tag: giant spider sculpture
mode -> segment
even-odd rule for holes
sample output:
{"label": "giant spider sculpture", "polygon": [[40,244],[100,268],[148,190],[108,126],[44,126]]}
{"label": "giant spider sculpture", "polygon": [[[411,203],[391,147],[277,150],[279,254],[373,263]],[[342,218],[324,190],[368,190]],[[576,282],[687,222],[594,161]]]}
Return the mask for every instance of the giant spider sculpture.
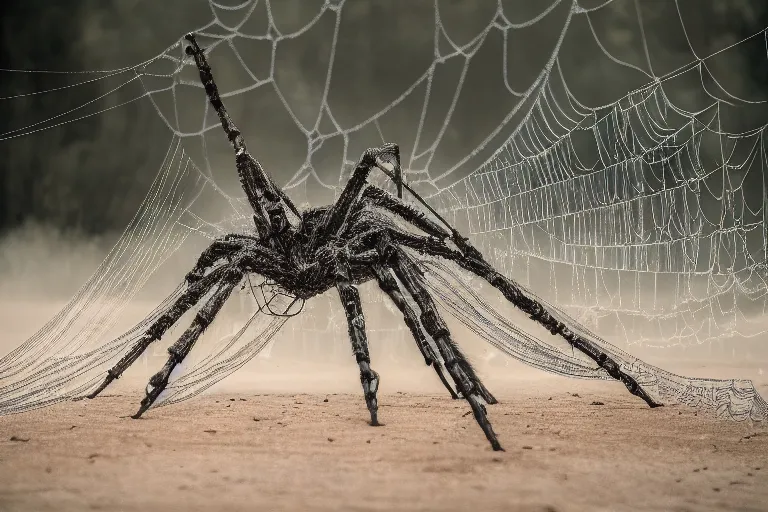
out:
{"label": "giant spider sculpture", "polygon": [[[498,402],[487,390],[455,342],[426,287],[424,274],[406,248],[430,256],[446,259],[493,285],[506,299],[552,333],[566,339],[572,347],[585,353],[610,375],[624,383],[630,392],[644,399],[652,407],[659,406],[640,385],[594,343],[577,334],[551,315],[540,302],[527,296],[515,283],[494,269],[474,247],[401,180],[399,147],[393,143],[366,150],[336,203],[300,212],[248,151],[244,139],[224,107],[204,52],[190,33],[186,53],[193,56],[208,98],[235,152],[237,173],[252,209],[256,235],[232,234],[216,240],[202,253],[193,269],[186,275],[187,290],[144,334],[122,359],[108,371],[104,382],[87,398],[94,398],[117,378],[192,307],[209,295],[187,330],[168,350],[170,356],[163,368],[152,377],[135,418],[139,418],[167,387],[172,370],[181,363],[224,305],[234,288],[250,274],[259,274],[297,298],[305,300],[336,287],[345,311],[352,348],[360,370],[360,378],[372,425],[379,425],[377,398],[379,375],[371,368],[364,317],[357,285],[374,279],[401,312],[427,364],[432,366],[452,397],[467,399],[476,419],[494,450],[503,450],[488,419],[485,405]],[[390,176],[397,184],[398,196],[366,183],[369,175],[376,168]],[[401,199],[403,187],[413,194],[447,229]],[[399,218],[422,234],[398,228],[391,216]],[[448,373],[456,389],[450,385],[443,371]]]}

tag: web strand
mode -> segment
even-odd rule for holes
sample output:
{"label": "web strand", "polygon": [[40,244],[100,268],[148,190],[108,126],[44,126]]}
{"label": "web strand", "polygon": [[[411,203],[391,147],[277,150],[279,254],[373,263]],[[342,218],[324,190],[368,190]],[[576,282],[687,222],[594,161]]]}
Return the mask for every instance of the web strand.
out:
{"label": "web strand", "polygon": [[[269,94],[305,144],[306,157],[289,170],[286,191],[307,205],[311,188],[337,195],[359,157],[350,149],[363,143],[375,147],[392,134],[385,125],[406,104],[415,111],[411,140],[391,140],[411,149],[403,155],[405,180],[427,198],[438,213],[471,238],[494,266],[589,328],[616,343],[657,347],[694,346],[724,339],[756,337],[765,333],[767,228],[765,170],[767,166],[766,121],[743,131],[726,126],[728,108],[744,112],[766,103],[729,88],[715,73],[716,59],[743,46],[768,39],[766,29],[703,57],[692,45],[682,10],[674,5],[693,60],[657,75],[648,44],[647,23],[639,1],[633,4],[639,35],[638,58],[623,58],[599,33],[596,17],[614,6],[615,0],[585,9],[576,1],[557,0],[526,20],[515,20],[500,1],[486,24],[462,42],[449,31],[438,1],[433,4],[432,59],[384,105],[364,119],[347,120],[330,98],[337,86],[339,45],[345,2],[327,0],[299,29],[280,31],[269,0],[247,1],[231,6],[209,0],[212,21],[195,30],[216,65],[224,60],[244,78],[220,95],[227,102]],[[76,72],[97,76],[71,85],[0,98],[6,102],[42,94],[66,94],[69,89],[111,78],[124,79],[117,86],[80,105],[0,135],[0,141],[56,128],[137,102],[149,102],[172,137],[169,151],[139,212],[98,271],[60,314],[18,349],[0,360],[0,411],[15,412],[79,394],[93,386],[96,373],[120,356],[179,291],[173,292],[162,306],[128,333],[101,345],[121,312],[156,271],[184,244],[204,243],[228,233],[252,233],[249,208],[240,191],[228,186],[227,173],[220,170],[213,149],[222,135],[180,39],[156,57],[124,69]],[[470,324],[481,337],[508,340],[496,347],[534,366],[566,374],[598,378],[605,377],[583,361],[563,356],[536,336],[499,325],[491,308],[502,304],[478,295],[464,304],[442,287],[443,305]],[[165,403],[174,403],[203,391],[262,352],[286,321],[257,314],[235,335],[210,345],[210,351],[170,386]],[[480,52],[498,35],[503,59],[497,64],[509,105],[497,123],[473,140],[478,141],[448,162],[441,155],[457,125],[461,100],[481,93],[468,89]],[[579,24],[586,28],[599,53],[620,70],[642,75],[644,84],[622,93],[618,99],[589,101],[581,96],[563,55],[569,37]],[[277,80],[277,50],[313,35],[330,16],[323,38],[330,51],[319,80],[316,115],[305,117],[295,99]],[[509,42],[523,31],[551,21],[563,10],[555,37],[538,70],[524,87],[517,86],[508,58],[518,50]],[[318,297],[287,327],[297,338],[320,332],[345,345],[345,323],[323,312],[329,297]],[[641,370],[663,384],[660,395],[682,397],[683,379],[646,365]],[[688,107],[671,93],[677,80],[693,80],[700,103]],[[454,64],[461,70],[442,100],[437,93],[439,70]],[[323,151],[339,140],[338,168],[329,173],[318,169]],[[268,66],[242,51],[242,41],[267,45]],[[117,104],[107,103],[129,85],[139,83],[142,92]],[[384,176],[374,176],[374,184],[394,189]],[[56,71],[0,70],[7,73],[69,73]],[[645,365],[622,355],[628,365]],[[739,394],[731,388],[719,387],[722,393]]]}

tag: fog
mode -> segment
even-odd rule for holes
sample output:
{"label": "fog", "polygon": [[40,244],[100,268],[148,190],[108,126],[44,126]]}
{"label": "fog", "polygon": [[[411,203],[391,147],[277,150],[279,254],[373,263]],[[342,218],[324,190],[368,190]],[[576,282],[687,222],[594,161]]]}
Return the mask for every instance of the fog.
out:
{"label": "fog", "polygon": [[[110,249],[112,240],[108,238],[65,236],[54,230],[27,226],[19,235],[6,237],[0,246],[4,266],[13,270],[3,278],[0,288],[0,325],[4,326],[0,344],[0,354],[6,353],[32,335],[65,306],[97,268]],[[302,314],[291,320],[264,350],[246,366],[214,386],[211,392],[268,393],[356,393],[359,387],[358,368],[351,351],[342,309],[335,290],[308,301]],[[381,393],[445,393],[433,370],[427,366],[402,321],[375,284],[361,285],[372,364],[382,377]],[[688,377],[752,379],[758,387],[768,386],[768,349],[762,338],[750,339],[729,338],[696,346],[655,348],[633,345],[627,348],[626,339],[608,337],[614,343],[647,362]],[[491,390],[512,394],[517,389],[547,389],[554,393],[565,393],[571,389],[568,379],[527,366],[498,351],[444,311],[451,333]],[[104,337],[104,342],[121,334],[139,322],[161,302],[177,285],[183,269],[190,268],[198,252],[180,251],[155,273],[149,284],[123,310],[117,323]],[[246,289],[237,291],[214,323],[198,342],[184,367],[189,367],[209,352],[214,343],[237,332],[258,307]],[[168,356],[166,350],[192,321],[189,313],[161,340],[154,343],[120,380],[110,387],[108,393],[140,393],[146,382],[164,363]],[[549,335],[510,306],[506,306],[497,294],[483,287],[481,293],[502,312],[529,332],[548,342]]]}
{"label": "fog", "polygon": [[[0,355],[18,345],[58,312],[98,268],[140,205],[165,155],[172,136],[152,103],[142,100],[80,121],[29,133],[23,129],[83,104],[126,82],[122,75],[57,92],[21,97],[16,96],[81,83],[81,76],[0,72],[0,111],[0,326]],[[648,76],[605,59],[595,37],[619,58],[660,77],[699,56],[710,55],[768,26],[768,6],[758,2],[723,0],[688,0],[675,3],[642,3],[643,38],[634,1],[616,0],[610,7],[572,22],[561,51],[562,72],[573,93],[589,108],[604,105],[648,82]],[[149,59],[177,41],[186,32],[211,20],[211,8],[206,1],[93,0],[65,6],[33,1],[2,6],[0,67],[18,69],[90,70],[119,68]],[[353,126],[392,102],[433,62],[433,4],[403,1],[347,2],[343,7],[328,103],[342,127]],[[449,124],[438,116],[424,123],[425,139],[446,129],[428,172],[431,178],[456,165],[488,135],[520,100],[505,94],[504,77],[514,90],[526,90],[541,71],[566,21],[570,6],[564,1],[541,23],[512,31],[511,54],[504,56],[502,34],[493,32],[473,59]],[[356,391],[359,386],[343,323],[334,328],[335,339],[312,339],[304,327],[321,318],[341,318],[335,293],[330,291],[287,327],[264,354],[226,384],[266,390]],[[281,185],[287,183],[307,157],[306,139],[273,91],[265,87],[227,99],[227,105],[260,159]],[[631,352],[659,366],[699,376],[761,378],[768,369],[768,346],[762,338],[731,338],[686,348],[632,347]],[[328,12],[305,37],[283,44],[275,62],[275,80],[300,122],[316,117],[329,61],[333,16]],[[442,391],[431,370],[426,369],[413,341],[390,330],[401,319],[382,305],[375,285],[364,288],[373,364],[390,390]],[[768,81],[763,39],[708,63],[713,79],[741,98],[763,99]],[[177,286],[207,240],[192,240],[163,264],[123,314],[114,334],[140,320]],[[330,142],[311,162],[317,172],[291,193],[298,202],[316,205],[333,201],[334,189],[343,184],[339,147]],[[457,339],[490,382],[523,377],[549,378],[497,353],[456,322],[450,322]],[[497,2],[440,1],[440,18],[455,44],[465,44],[493,19]],[[386,137],[401,144],[405,161],[411,158],[421,104],[403,104],[379,124]],[[205,135],[205,151],[219,183],[228,194],[239,193],[231,153],[222,134],[214,130]],[[198,88],[181,89],[178,97],[157,98],[158,111],[165,114],[181,106],[179,131],[199,129],[205,103]],[[304,26],[317,12],[322,2],[293,1],[273,5],[276,26],[285,32]],[[682,75],[666,91],[676,104],[692,110],[707,103],[700,75]],[[214,52],[216,77],[226,92],[249,84],[237,59],[224,48]],[[449,63],[439,69],[430,105],[443,110],[453,98],[461,66]],[[723,117],[728,132],[741,132],[767,123],[766,109],[758,105]],[[162,340],[133,372],[137,382],[151,375],[162,363],[169,340]],[[143,93],[142,85],[133,81],[83,113],[116,106]],[[234,305],[218,321],[209,338],[231,333],[248,311],[247,296],[240,310]],[[540,14],[529,1],[503,1],[509,22],[522,23]],[[761,175],[754,173],[743,187],[745,201],[762,201]],[[358,149],[379,143],[380,134],[364,132],[351,142],[350,158],[357,158]],[[193,212],[215,220],[227,205],[198,201]],[[184,141],[184,150],[201,168],[206,166],[198,138]],[[471,160],[438,186],[449,187],[472,170],[478,160]],[[255,74],[264,72],[259,45],[241,51],[252,59]],[[530,278],[545,290],[550,279],[545,265]],[[714,162],[721,148],[714,141],[701,149]],[[721,203],[702,203],[703,209],[717,217]],[[623,347],[632,340],[608,337]],[[586,9],[603,2],[579,2]],[[503,58],[511,72],[502,77]],[[758,322],[762,311],[748,311]],[[556,284],[567,290],[568,280]]]}

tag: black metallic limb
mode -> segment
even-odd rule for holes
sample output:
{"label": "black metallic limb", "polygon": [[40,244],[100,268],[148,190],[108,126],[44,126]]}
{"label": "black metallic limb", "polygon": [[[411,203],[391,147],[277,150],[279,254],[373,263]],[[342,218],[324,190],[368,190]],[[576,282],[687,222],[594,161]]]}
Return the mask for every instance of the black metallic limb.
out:
{"label": "black metallic limb", "polygon": [[440,380],[451,395],[454,400],[460,398],[448,382],[443,372],[442,364],[439,356],[430,344],[425,335],[418,317],[416,313],[408,303],[391,269],[387,269],[377,265],[373,267],[380,288],[386,293],[403,315],[404,321],[414,338],[426,364],[433,367]]}
{"label": "black metallic limb", "polygon": [[476,420],[484,432],[494,451],[504,451],[487,417],[487,411],[481,400],[493,405],[498,401],[484,386],[474,370],[451,337],[450,331],[439,313],[435,304],[426,288],[421,271],[406,253],[398,247],[389,246],[391,250],[382,250],[382,255],[385,256],[400,281],[421,310],[421,321],[427,332],[435,342],[445,363],[446,368],[452,377],[457,388],[470,404]]}
{"label": "black metallic limb", "polygon": [[173,326],[188,310],[194,306],[217,284],[224,274],[224,269],[220,267],[190,284],[187,290],[177,299],[173,305],[150,326],[145,333],[118,362],[107,372],[107,376],[97,389],[87,395],[87,399],[93,399],[98,395],[115,380],[119,378],[144,352],[152,342],[161,339],[165,332]]}
{"label": "black metallic limb", "polygon": [[456,367],[461,379],[462,385],[459,389],[466,398],[468,392],[476,392],[487,404],[494,404],[498,403],[497,399],[488,391],[471,365],[452,338],[448,328],[438,311],[436,305],[426,288],[423,274],[414,261],[401,248],[395,248],[394,257],[390,259],[390,264],[398,278],[410,295],[418,305],[421,311],[421,322],[427,332],[436,343],[446,367],[451,372],[452,367]]}
{"label": "black metallic limb", "polygon": [[[274,231],[284,231],[288,225],[287,213],[281,202],[298,217],[299,212],[288,196],[278,187],[264,170],[261,165],[248,151],[243,137],[238,127],[234,124],[221,100],[218,89],[213,77],[212,70],[203,51],[197,43],[194,35],[188,34],[185,38],[191,43],[186,49],[186,53],[194,58],[199,72],[200,78],[210,102],[218,115],[222,126],[235,152],[237,168],[241,184],[258,219],[257,226],[262,225],[266,228],[275,228]],[[269,233],[259,233],[265,236]]]}
{"label": "black metallic limb", "polygon": [[643,399],[650,408],[663,406],[649,395],[632,376],[622,371],[620,365],[593,342],[572,331],[562,322],[555,318],[539,301],[527,296],[515,282],[500,273],[487,263],[479,251],[470,245],[466,238],[453,241],[460,250],[455,250],[447,246],[444,241],[433,237],[427,238],[404,233],[396,233],[392,235],[397,241],[422,253],[443,258],[454,262],[463,268],[484,279],[495,288],[511,303],[549,331],[553,335],[560,335],[573,347],[586,355],[594,361],[612,377],[624,384],[630,393]]}
{"label": "black metallic limb", "polygon": [[340,195],[336,203],[331,206],[327,215],[325,223],[319,232],[321,237],[315,240],[321,242],[336,236],[342,232],[356,205],[360,205],[361,193],[368,187],[367,179],[371,171],[375,168],[380,168],[389,163],[397,169],[400,165],[400,154],[398,144],[387,143],[378,148],[371,148],[365,151]]}
{"label": "black metallic limb", "polygon": [[413,206],[392,195],[384,190],[374,186],[368,186],[364,191],[362,196],[364,200],[369,200],[374,206],[379,207],[396,215],[429,235],[441,238],[449,237],[450,233],[434,222],[430,219],[422,212]]}
{"label": "black metallic limb", "polygon": [[167,386],[173,369],[182,362],[192,349],[198,339],[213,321],[230,295],[235,286],[240,282],[244,273],[235,266],[231,266],[218,284],[216,290],[211,297],[198,312],[189,328],[181,336],[167,351],[170,355],[168,360],[161,370],[151,377],[146,390],[146,394],[137,413],[131,417],[137,420],[152,405]]}
{"label": "black metallic limb", "polygon": [[347,319],[349,335],[353,351],[360,370],[360,377],[366,403],[371,418],[370,425],[375,426],[381,425],[378,421],[378,411],[377,392],[380,380],[379,375],[370,367],[370,357],[361,300],[356,286],[351,283],[351,270],[346,258],[342,256],[337,261],[337,274],[336,287]]}
{"label": "black metallic limb", "polygon": [[206,271],[212,267],[220,260],[230,258],[240,250],[243,249],[244,243],[233,237],[224,237],[226,238],[216,240],[207,248],[202,252],[192,270],[186,276],[186,281],[189,286],[198,281],[204,276]]}

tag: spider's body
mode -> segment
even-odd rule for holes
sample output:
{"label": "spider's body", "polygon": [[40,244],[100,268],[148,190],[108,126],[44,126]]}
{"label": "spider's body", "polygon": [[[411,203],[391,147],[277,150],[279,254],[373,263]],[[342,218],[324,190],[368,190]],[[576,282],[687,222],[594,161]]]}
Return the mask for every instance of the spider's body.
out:
{"label": "spider's body", "polygon": [[[497,403],[451,338],[451,334],[427,289],[425,278],[412,252],[453,261],[465,270],[487,281],[512,303],[553,334],[561,336],[651,406],[659,405],[596,344],[573,332],[553,316],[538,301],[527,296],[514,282],[495,270],[474,247],[398,178],[400,171],[399,147],[393,143],[365,151],[336,204],[300,212],[248,151],[239,130],[231,120],[221,100],[204,52],[190,34],[187,52],[194,57],[204,88],[234,149],[239,178],[254,213],[255,235],[231,234],[215,241],[204,251],[186,278],[187,288],[184,294],[156,320],[130,351],[109,371],[105,380],[88,398],[93,398],[137,360],[144,350],[179,320],[184,313],[205,299],[189,329],[169,348],[170,357],[164,367],[152,377],[136,418],[145,412],[167,386],[172,370],[183,360],[223,306],[233,289],[251,273],[261,276],[295,298],[305,300],[336,287],[345,311],[353,352],[357,361],[372,425],[378,425],[377,393],[379,376],[371,367],[362,306],[356,285],[373,279],[401,312],[425,360],[435,371],[453,397],[466,399],[494,450],[502,449],[489,422],[483,403]],[[376,168],[397,180],[398,197],[368,184],[367,177]],[[446,227],[400,199],[404,186]],[[454,383],[452,387],[443,371],[447,372]]]}
{"label": "spider's body", "polygon": [[346,277],[351,284],[361,284],[376,277],[370,265],[379,235],[382,231],[395,229],[395,224],[387,217],[371,208],[361,208],[346,228],[335,237],[324,240],[322,244],[314,242],[322,236],[322,221],[329,213],[328,207],[310,209],[302,213],[297,227],[288,229],[279,235],[265,241],[255,236],[231,235],[215,242],[216,250],[210,250],[202,255],[197,265],[187,276],[187,282],[191,284],[201,279],[210,266],[222,259],[234,260],[241,257],[247,270],[259,275],[299,299],[306,300],[323,293],[335,286],[340,272],[349,273]]}

